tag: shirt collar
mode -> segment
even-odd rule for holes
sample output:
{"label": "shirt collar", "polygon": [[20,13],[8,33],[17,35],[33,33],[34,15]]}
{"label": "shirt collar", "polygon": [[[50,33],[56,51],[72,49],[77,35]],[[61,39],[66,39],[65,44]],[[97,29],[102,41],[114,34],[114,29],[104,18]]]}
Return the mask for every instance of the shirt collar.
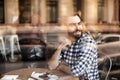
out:
{"label": "shirt collar", "polygon": [[81,37],[74,42],[78,43],[80,42],[83,41],[83,39],[85,35],[86,34],[82,33]]}

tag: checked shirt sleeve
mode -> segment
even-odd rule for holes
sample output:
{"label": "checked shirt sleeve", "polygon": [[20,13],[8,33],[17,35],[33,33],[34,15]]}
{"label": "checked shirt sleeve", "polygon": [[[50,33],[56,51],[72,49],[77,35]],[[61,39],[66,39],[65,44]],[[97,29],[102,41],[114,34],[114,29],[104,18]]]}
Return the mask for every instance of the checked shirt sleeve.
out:
{"label": "checked shirt sleeve", "polygon": [[82,74],[86,73],[86,71],[92,66],[90,65],[94,65],[93,61],[94,61],[96,55],[95,51],[96,49],[94,44],[92,43],[87,43],[83,45],[82,46],[82,47],[79,52],[78,55],[79,55],[78,58],[77,62],[78,60],[77,64],[71,66],[71,70],[73,75],[76,76],[82,75]]}

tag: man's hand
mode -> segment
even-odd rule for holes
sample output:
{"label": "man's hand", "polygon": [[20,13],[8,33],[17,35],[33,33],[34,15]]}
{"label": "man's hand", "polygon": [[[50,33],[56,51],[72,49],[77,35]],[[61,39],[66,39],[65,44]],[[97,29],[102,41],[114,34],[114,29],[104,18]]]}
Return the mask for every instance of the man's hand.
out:
{"label": "man's hand", "polygon": [[64,37],[60,37],[60,43],[61,43],[59,47],[58,48],[58,49],[62,48],[63,50],[66,49],[68,49],[66,48],[70,46],[72,42],[68,39]]}

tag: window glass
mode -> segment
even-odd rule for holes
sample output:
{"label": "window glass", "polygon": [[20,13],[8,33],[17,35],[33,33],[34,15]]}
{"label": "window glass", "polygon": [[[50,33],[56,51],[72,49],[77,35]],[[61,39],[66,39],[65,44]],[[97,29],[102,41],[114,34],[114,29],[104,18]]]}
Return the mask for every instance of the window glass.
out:
{"label": "window glass", "polygon": [[73,2],[74,12],[76,12],[81,11],[81,7],[82,5],[80,4],[84,4],[82,2],[82,0],[73,0]]}
{"label": "window glass", "polygon": [[50,23],[57,23],[58,21],[58,0],[47,0],[47,22]]}
{"label": "window glass", "polygon": [[19,13],[20,11],[19,19],[20,23],[31,23],[31,0],[19,0]]}
{"label": "window glass", "polygon": [[82,15],[83,14],[84,10],[84,0],[73,0],[73,4],[74,14],[76,14],[77,12],[81,17],[82,18],[84,17],[80,15]]}
{"label": "window glass", "polygon": [[[120,0],[119,1],[118,5],[119,3],[119,16],[120,14]],[[120,15],[119,17],[119,23],[120,21]]]}
{"label": "window glass", "polygon": [[104,42],[109,43],[107,42],[112,42],[120,40],[119,39],[119,37],[109,37],[105,39],[104,38]]}
{"label": "window glass", "polygon": [[98,22],[103,22],[104,20],[104,8],[105,10],[104,3],[105,5],[105,0],[98,0]]}
{"label": "window glass", "polygon": [[0,24],[4,23],[4,0],[0,0]]}

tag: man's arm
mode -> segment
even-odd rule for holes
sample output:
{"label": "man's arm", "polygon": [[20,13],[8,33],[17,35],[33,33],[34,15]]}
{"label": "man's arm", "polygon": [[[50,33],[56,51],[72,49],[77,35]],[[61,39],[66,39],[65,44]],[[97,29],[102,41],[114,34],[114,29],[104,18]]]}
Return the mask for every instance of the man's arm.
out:
{"label": "man's arm", "polygon": [[61,63],[58,67],[57,69],[62,71],[68,74],[71,74],[71,68],[63,63]]}
{"label": "man's arm", "polygon": [[61,53],[62,49],[67,45],[64,43],[62,43],[57,49],[56,51],[51,58],[48,63],[48,67],[50,70],[55,69],[56,69],[56,68],[59,64],[59,57]]}
{"label": "man's arm", "polygon": [[48,62],[48,67],[50,70],[55,69],[56,69],[56,68],[59,64],[59,58],[62,48],[58,48],[51,58]]}
{"label": "man's arm", "polygon": [[56,69],[59,64],[59,59],[62,49],[63,49],[67,46],[65,45],[71,45],[71,42],[66,39],[64,39],[64,40],[59,46],[56,51],[51,58],[48,63],[48,67],[50,70],[55,69]]}

